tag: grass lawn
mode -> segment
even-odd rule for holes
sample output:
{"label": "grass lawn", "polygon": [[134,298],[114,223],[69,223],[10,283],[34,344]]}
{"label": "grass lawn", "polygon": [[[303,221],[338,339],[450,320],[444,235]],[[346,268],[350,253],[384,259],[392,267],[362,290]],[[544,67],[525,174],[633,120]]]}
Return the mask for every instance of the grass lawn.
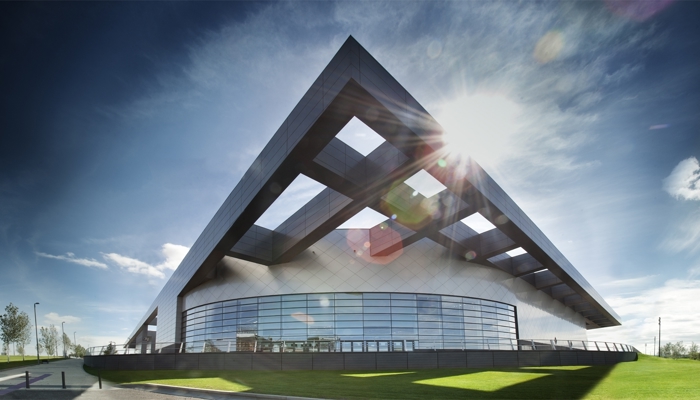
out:
{"label": "grass lawn", "polygon": [[[218,371],[102,371],[102,378],[118,383],[151,383],[243,392],[340,399],[580,399],[641,398],[656,399],[665,398],[700,399],[700,362],[687,360],[668,360],[641,355],[639,361],[624,363],[613,366],[584,366],[495,369],[452,369],[397,371]],[[86,372],[95,373],[94,369],[85,366]]]}
{"label": "grass lawn", "polygon": [[[2,370],[21,367],[29,365],[36,365],[37,363],[36,355],[31,356],[25,356],[25,360],[22,362],[22,356],[9,356],[10,361],[8,363],[8,356],[0,356],[0,370]],[[49,360],[62,359],[62,357],[54,357],[40,356],[41,360]]]}

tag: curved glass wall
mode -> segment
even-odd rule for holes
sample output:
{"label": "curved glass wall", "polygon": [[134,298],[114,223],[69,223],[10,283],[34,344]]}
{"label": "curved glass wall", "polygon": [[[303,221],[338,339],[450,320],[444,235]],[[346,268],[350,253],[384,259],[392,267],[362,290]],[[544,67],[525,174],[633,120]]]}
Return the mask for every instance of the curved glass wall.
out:
{"label": "curved glass wall", "polygon": [[492,301],[472,298],[440,295],[397,293],[315,293],[257,297],[218,302],[196,307],[183,312],[182,337],[187,352],[225,351],[262,351],[266,352],[313,351],[329,352],[338,351],[409,351],[423,349],[509,349],[517,338],[516,310],[514,306]]}

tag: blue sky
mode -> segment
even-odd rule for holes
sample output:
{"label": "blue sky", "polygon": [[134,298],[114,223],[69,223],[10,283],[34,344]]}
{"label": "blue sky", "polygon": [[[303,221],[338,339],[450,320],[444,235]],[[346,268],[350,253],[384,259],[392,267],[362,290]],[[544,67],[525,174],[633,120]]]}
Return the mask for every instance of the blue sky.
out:
{"label": "blue sky", "polygon": [[700,52],[700,33],[695,22],[700,3],[658,1],[631,4],[598,2],[376,2],[212,3],[1,3],[0,102],[0,307],[12,302],[31,315],[33,302],[38,302],[38,325],[61,324],[84,345],[123,342],[235,184],[349,34],[354,36],[449,131],[451,147],[474,156],[623,318],[623,326],[589,332],[590,339],[620,341],[651,350],[658,316],[663,318],[662,340],[700,341],[700,163]]}

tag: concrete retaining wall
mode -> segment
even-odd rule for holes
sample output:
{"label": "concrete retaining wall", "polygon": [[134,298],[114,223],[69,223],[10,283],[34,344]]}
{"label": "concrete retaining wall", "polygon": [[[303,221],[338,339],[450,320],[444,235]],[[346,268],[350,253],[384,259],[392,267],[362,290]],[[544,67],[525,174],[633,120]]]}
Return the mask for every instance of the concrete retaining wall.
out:
{"label": "concrete retaining wall", "polygon": [[492,368],[538,366],[589,365],[613,364],[637,360],[637,353],[631,352],[544,351],[484,351],[393,352],[381,353],[211,353],[84,356],[84,364],[91,367],[109,370],[391,370],[453,368]]}

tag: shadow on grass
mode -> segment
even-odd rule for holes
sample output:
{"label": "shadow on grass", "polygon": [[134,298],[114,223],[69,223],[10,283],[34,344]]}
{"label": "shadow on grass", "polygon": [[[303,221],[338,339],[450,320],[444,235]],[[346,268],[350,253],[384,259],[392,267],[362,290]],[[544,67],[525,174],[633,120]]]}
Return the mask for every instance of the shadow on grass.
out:
{"label": "shadow on grass", "polygon": [[[584,397],[610,373],[615,366],[586,366],[582,367],[542,367],[499,369],[450,369],[391,371],[168,371],[102,371],[102,378],[118,383],[144,383],[150,381],[155,383],[223,390],[234,390],[235,384],[245,392],[320,398],[366,399],[515,399],[579,399]],[[88,373],[96,374],[96,369],[84,367]]]}

